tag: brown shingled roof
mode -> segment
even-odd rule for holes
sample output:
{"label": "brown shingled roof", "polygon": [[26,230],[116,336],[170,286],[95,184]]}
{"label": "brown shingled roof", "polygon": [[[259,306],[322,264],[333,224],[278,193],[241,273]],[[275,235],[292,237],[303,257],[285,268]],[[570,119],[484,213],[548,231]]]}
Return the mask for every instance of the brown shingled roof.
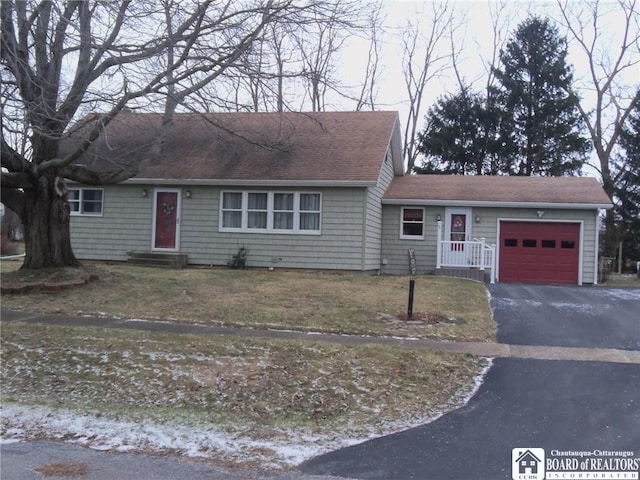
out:
{"label": "brown shingled roof", "polygon": [[[328,112],[288,113],[249,113],[177,114],[159,153],[151,148],[161,126],[161,114],[120,113],[108,126],[106,131],[76,163],[95,166],[102,169],[111,164],[127,164],[143,160],[137,179],[205,180],[240,181],[301,181],[376,182],[398,119],[398,112]],[[81,128],[66,141],[64,147],[69,153],[86,132]]]}
{"label": "brown shingled roof", "polygon": [[464,203],[472,204],[503,203],[572,204],[586,204],[604,207],[610,206],[611,202],[598,181],[591,177],[531,177],[509,176],[466,176],[444,175],[412,175],[394,178],[383,198],[384,203],[394,203],[407,200],[438,204],[447,203]]}

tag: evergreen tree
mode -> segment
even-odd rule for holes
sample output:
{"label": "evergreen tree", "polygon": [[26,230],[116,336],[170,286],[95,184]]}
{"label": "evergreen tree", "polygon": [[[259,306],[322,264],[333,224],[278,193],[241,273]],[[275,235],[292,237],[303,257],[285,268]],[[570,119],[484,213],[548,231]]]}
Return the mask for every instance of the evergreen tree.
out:
{"label": "evergreen tree", "polygon": [[507,173],[519,175],[548,175],[559,176],[579,173],[590,147],[588,140],[582,134],[585,125],[578,108],[579,100],[572,90],[572,71],[566,61],[567,53],[566,39],[560,37],[557,28],[546,19],[532,17],[521,24],[500,55],[501,68],[494,70],[499,85],[495,93],[505,115],[502,123],[504,130],[502,141],[506,148]]}
{"label": "evergreen tree", "polygon": [[496,111],[487,107],[486,97],[466,90],[462,90],[456,94],[440,98],[428,111],[426,128],[419,136],[418,151],[426,157],[422,164],[413,170],[419,173],[470,174],[482,175],[499,173],[501,167],[492,159],[499,158],[498,137],[496,133],[499,117]]}
{"label": "evergreen tree", "polygon": [[[628,259],[640,261],[640,101],[636,100],[628,117],[620,137],[620,145],[623,151],[618,157],[615,163],[616,177],[616,194],[615,214],[619,232],[619,239],[623,244],[623,255]],[[640,99],[639,95],[635,99]]]}

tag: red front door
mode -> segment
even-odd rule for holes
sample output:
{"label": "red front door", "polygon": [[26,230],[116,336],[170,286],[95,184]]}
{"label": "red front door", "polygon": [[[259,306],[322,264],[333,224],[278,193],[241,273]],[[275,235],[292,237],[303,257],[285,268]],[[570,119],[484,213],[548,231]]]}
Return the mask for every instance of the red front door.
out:
{"label": "red front door", "polygon": [[177,230],[179,209],[178,192],[174,191],[156,191],[155,225],[154,248],[159,249],[177,249]]}

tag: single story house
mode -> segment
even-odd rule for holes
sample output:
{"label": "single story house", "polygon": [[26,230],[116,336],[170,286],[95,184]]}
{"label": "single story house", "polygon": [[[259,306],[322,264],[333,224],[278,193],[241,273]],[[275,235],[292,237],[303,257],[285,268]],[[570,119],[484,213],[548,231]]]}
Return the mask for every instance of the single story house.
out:
{"label": "single story house", "polygon": [[[163,129],[161,114],[125,112],[117,115],[100,137],[77,162],[100,170],[138,163],[138,174],[118,184],[99,186],[69,184],[69,196],[72,212],[71,231],[73,248],[78,258],[122,261],[146,254],[171,254],[193,265],[225,265],[241,247],[248,249],[248,266],[381,272],[391,274],[426,273],[460,274],[477,273],[489,280],[583,284],[597,282],[599,211],[612,205],[596,179],[589,178],[478,177],[404,174],[400,126],[397,112],[252,113],[176,114],[170,128]],[[61,154],[72,151],[96,118],[88,116],[64,143]]]}

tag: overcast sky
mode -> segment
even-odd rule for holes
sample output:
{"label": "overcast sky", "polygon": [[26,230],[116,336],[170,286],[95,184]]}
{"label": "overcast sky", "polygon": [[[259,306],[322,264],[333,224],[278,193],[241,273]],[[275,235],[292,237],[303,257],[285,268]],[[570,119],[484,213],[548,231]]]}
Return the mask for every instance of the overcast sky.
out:
{"label": "overcast sky", "polygon": [[[376,110],[399,110],[403,125],[408,111],[407,95],[402,73],[402,58],[401,33],[408,19],[422,19],[426,36],[430,28],[430,13],[433,8],[431,1],[396,0],[385,0],[386,28],[380,63],[381,73],[378,88]],[[454,35],[454,44],[462,49],[458,62],[465,80],[481,92],[486,84],[486,65],[491,59],[494,38],[492,30],[491,12],[498,11],[499,2],[486,0],[449,1],[454,13],[454,24],[458,26]],[[501,13],[502,35],[505,40],[509,39],[518,25],[530,15],[561,19],[556,1],[541,1],[507,0],[507,8]],[[622,20],[617,2],[613,0],[601,1],[600,10],[602,15],[599,21],[603,36],[599,41],[606,47],[603,52],[617,54],[622,40]],[[345,82],[355,84],[363,78],[368,46],[365,42],[350,41],[350,49],[346,51],[342,66]],[[438,97],[457,91],[458,87],[453,70],[443,71],[439,79],[429,82],[421,109],[422,118]],[[582,95],[587,101],[591,90],[584,88],[589,72],[585,54],[570,39],[568,61],[574,68],[574,77]],[[624,78],[630,93],[640,84],[640,62],[634,67],[628,70]],[[446,55],[451,49],[448,39],[442,42],[440,53]],[[555,22],[564,37],[567,33],[560,23]],[[636,50],[636,60],[640,60],[640,53]],[[634,31],[638,33],[638,21]],[[572,0],[581,3],[585,0]]]}
{"label": "overcast sky", "polygon": [[[454,35],[456,46],[461,46],[460,65],[466,80],[481,89],[486,79],[484,66],[490,59],[493,42],[491,11],[497,11],[499,2],[486,0],[449,1],[455,15],[454,23],[459,25]],[[401,74],[402,49],[400,42],[401,31],[408,18],[416,19],[423,15],[425,26],[425,35],[429,33],[429,13],[432,9],[432,1],[385,0],[387,30],[381,60],[383,71],[378,98],[379,104],[397,105],[401,107],[406,96]],[[508,0],[506,9],[502,12],[503,24],[503,36],[508,39],[519,24],[531,15],[548,16],[553,19],[561,18],[555,1],[536,1]],[[606,49],[611,53],[617,53],[616,46],[622,42],[622,19],[616,8],[618,2],[611,0],[601,2],[600,10],[603,14],[600,20],[604,37],[598,40],[611,47]],[[453,72],[449,71],[441,79],[430,84],[430,97],[426,103],[431,104],[438,96],[455,91],[457,86]],[[570,41],[568,61],[574,67],[576,80],[584,79],[589,73],[584,53]],[[356,50],[345,66],[347,70],[358,69],[367,58]],[[629,84],[640,84],[640,63],[633,69],[629,70],[626,79]],[[443,54],[449,53],[450,47],[446,39],[441,46]],[[565,35],[564,27],[557,23],[561,35]],[[640,52],[636,52],[636,58],[640,60]],[[577,3],[585,0],[572,0]]]}

